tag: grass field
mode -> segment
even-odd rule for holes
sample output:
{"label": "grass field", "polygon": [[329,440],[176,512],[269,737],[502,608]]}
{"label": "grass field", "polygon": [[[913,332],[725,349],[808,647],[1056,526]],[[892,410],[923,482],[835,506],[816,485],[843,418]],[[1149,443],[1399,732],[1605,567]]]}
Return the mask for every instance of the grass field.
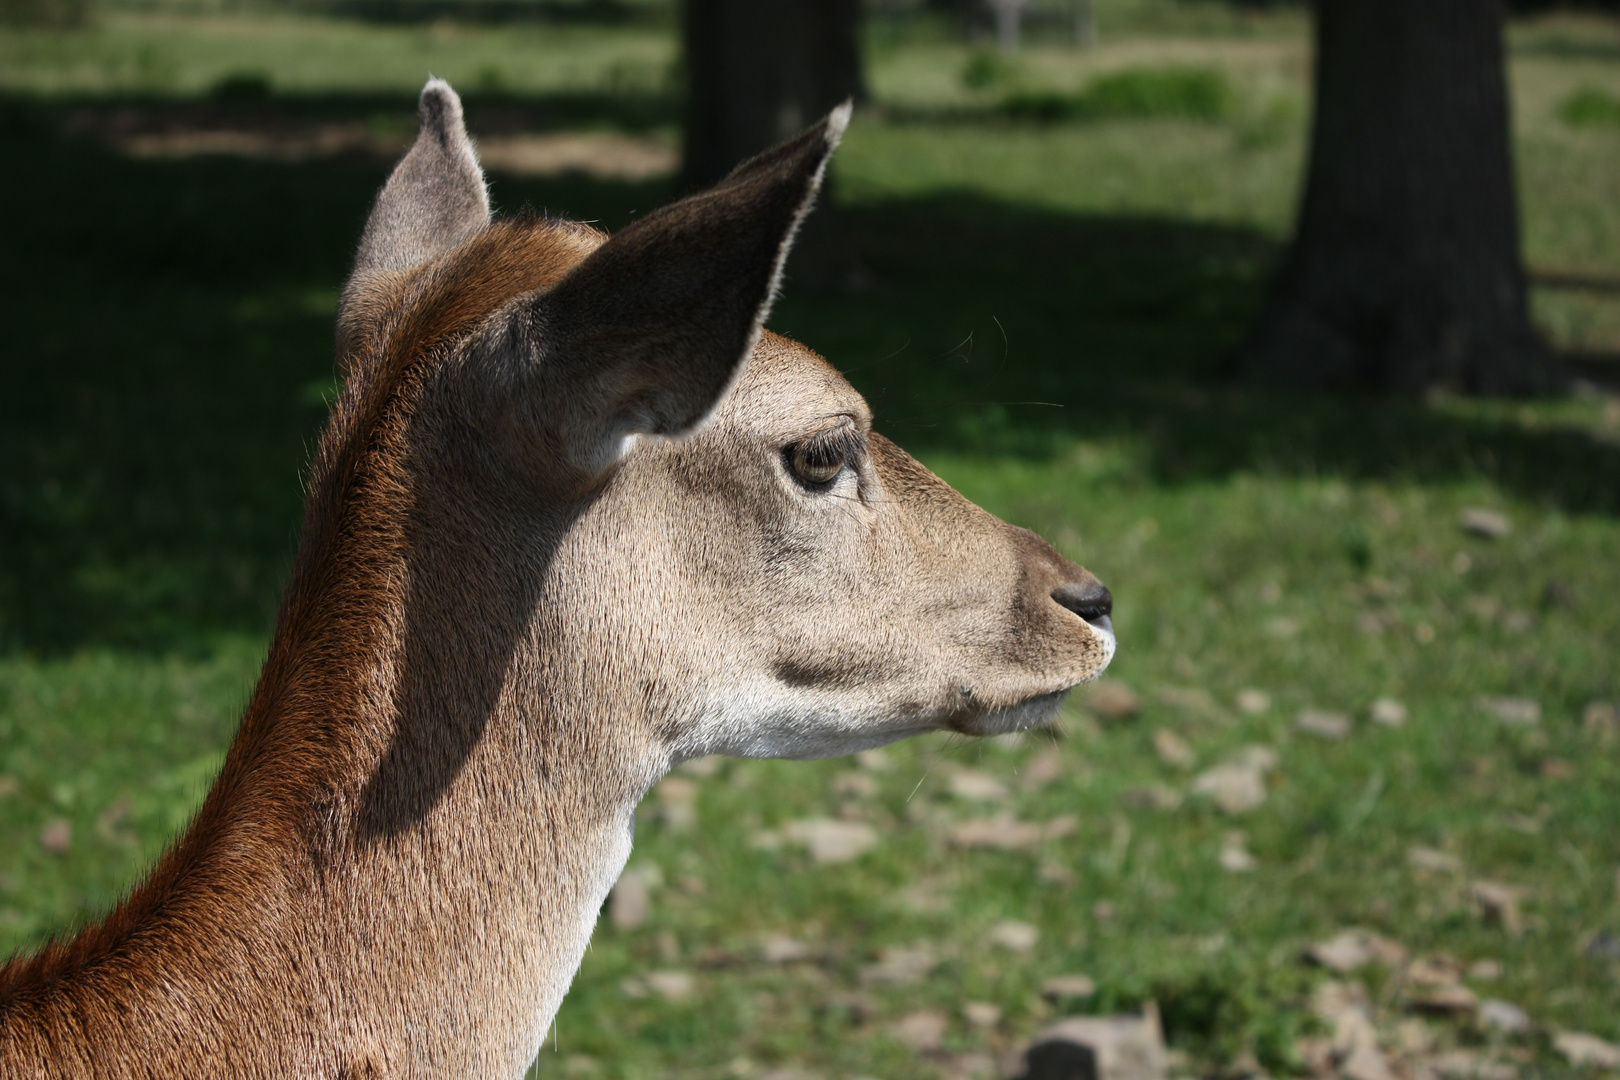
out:
{"label": "grass field", "polygon": [[[1057,734],[983,743],[924,738],[863,761],[702,763],[650,795],[632,864],[652,888],[650,918],[630,930],[603,922],[538,1076],[968,1076],[1060,1008],[1106,1011],[1157,1001],[1182,1072],[1303,1072],[1322,1028],[1311,1003],[1330,974],[1301,960],[1308,944],[1355,925],[1461,964],[1476,995],[1521,1005],[1534,1027],[1518,1034],[1407,1009],[1419,992],[1400,965],[1361,970],[1385,1047],[1407,1070],[1484,1064],[1525,1076],[1579,1075],[1551,1047],[1566,1028],[1620,1041],[1620,520],[1620,396],[1597,385],[1565,401],[1398,403],[1258,396],[1221,380],[1285,241],[1305,151],[1309,54],[1297,15],[1239,17],[1214,6],[1124,1],[1104,12],[1102,46],[1083,55],[1049,40],[1002,64],[929,24],[879,22],[870,33],[874,106],[858,119],[838,162],[838,195],[872,284],[855,294],[789,291],[772,324],[823,352],[871,398],[883,429],[989,510],[1048,535],[1114,589],[1121,651],[1106,681],[1137,699],[1075,697]],[[354,241],[388,162],[364,152],[305,160],[132,156],[76,131],[119,110],[284,124],[353,123],[388,135],[408,128],[413,92],[430,69],[467,87],[472,124],[612,132],[668,143],[676,113],[668,26],[381,26],[291,16],[109,10],[78,32],[0,30],[0,282],[8,325],[0,435],[0,952],[29,947],[104,910],[183,824],[211,777],[253,682],[296,537],[301,471],[331,393],[330,320]],[[1601,102],[1620,98],[1620,27],[1564,15],[1514,27],[1511,38],[1519,175],[1538,320],[1557,345],[1598,358],[1620,354],[1620,130]],[[667,180],[495,174],[494,198],[620,225],[667,198]],[[1274,752],[1263,805],[1228,814],[1195,791],[1200,775],[1257,745]],[[878,843],[848,863],[811,860],[791,823],[820,817],[867,823]],[[1211,103],[1151,105],[1166,71],[1215,72]],[[1124,109],[1049,123],[1007,115],[1020,100]],[[974,845],[974,821],[1042,823],[1011,850]],[[1038,988],[1055,974],[1091,976],[1096,995],[1055,1005]],[[1503,536],[1464,531],[1463,514],[1484,508],[1506,516]],[[1518,889],[1516,913],[1481,902],[1481,881]],[[1373,718],[1380,698],[1405,706],[1402,725]]]}

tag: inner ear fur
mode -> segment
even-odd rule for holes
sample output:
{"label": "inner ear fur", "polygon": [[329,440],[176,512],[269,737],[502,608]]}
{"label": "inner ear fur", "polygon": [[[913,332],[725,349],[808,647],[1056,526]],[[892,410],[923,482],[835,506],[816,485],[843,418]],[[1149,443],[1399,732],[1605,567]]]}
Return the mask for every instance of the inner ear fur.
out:
{"label": "inner ear fur", "polygon": [[419,98],[417,139],[385,183],[368,218],[360,243],[353,271],[343,293],[338,320],[339,356],[350,351],[343,344],[354,340],[385,313],[397,284],[407,271],[461,243],[490,223],[490,208],[485,181],[465,125],[460,99],[446,81],[432,78],[424,87]]}
{"label": "inner ear fur", "polygon": [[574,467],[594,474],[620,458],[629,435],[679,436],[698,426],[731,385],[754,346],[775,297],[794,234],[810,208],[851,111],[847,103],[812,128],[740,165],[718,185],[654,212],[604,243],[553,289],[538,296],[518,317],[517,329],[534,359],[530,371],[539,384],[528,400]]}

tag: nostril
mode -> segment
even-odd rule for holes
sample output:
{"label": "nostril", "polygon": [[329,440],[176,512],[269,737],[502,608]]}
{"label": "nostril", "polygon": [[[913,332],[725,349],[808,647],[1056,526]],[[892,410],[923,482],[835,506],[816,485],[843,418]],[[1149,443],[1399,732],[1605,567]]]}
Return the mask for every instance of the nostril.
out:
{"label": "nostril", "polygon": [[1112,610],[1112,597],[1110,591],[1095,579],[1084,583],[1067,583],[1053,590],[1051,598],[1089,623],[1109,618]]}

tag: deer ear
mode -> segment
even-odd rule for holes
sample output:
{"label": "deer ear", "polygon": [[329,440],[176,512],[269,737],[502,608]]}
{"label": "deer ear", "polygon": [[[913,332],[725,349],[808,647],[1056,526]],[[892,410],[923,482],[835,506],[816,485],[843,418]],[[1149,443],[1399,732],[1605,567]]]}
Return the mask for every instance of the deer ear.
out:
{"label": "deer ear", "polygon": [[339,316],[338,336],[340,343],[352,337],[368,319],[377,292],[391,272],[404,271],[452,247],[487,226],[491,213],[483,175],[465,127],[460,99],[446,81],[432,78],[423,88],[419,101],[419,133],[413,145],[391,174],[367,219],[352,274],[346,287]]}
{"label": "deer ear", "polygon": [[795,231],[811,207],[831,155],[849,121],[848,102],[812,128],[742,164],[715,187],[658,210],[609,239],[554,288],[536,298],[513,329],[527,336],[544,416],[536,418],[550,430],[574,466],[592,474],[617,460],[634,434],[681,435],[694,429],[721,399],[753,349],[777,291]]}
{"label": "deer ear", "polygon": [[370,214],[359,248],[354,272],[407,269],[461,242],[488,224],[490,211],[483,175],[464,126],[461,102],[448,83],[435,78],[426,84],[419,98],[419,134],[413,146],[392,173]]}

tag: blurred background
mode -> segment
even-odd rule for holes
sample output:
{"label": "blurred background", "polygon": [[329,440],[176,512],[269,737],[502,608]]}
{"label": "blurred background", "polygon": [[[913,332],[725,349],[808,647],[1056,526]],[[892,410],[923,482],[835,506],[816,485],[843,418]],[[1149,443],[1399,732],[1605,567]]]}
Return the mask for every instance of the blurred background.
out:
{"label": "blurred background", "polygon": [[303,0],[0,0],[0,926],[0,952],[31,947],[104,911],[184,824],[212,778],[255,678],[297,539],[303,469],[336,390],[331,319],[370,200],[414,133],[414,97],[430,73],[461,91],[496,202],[620,227],[853,96],[858,111],[771,325],[827,355],[872,401],[882,430],[995,514],[1039,531],[1113,587],[1121,651],[1107,678],[1071,701],[1053,732],[978,742],[932,737],[840,762],[692,762],[648,796],[635,854],[534,1074],[563,1077],[962,1078],[997,1075],[1002,1059],[1057,1016],[1158,1016],[1170,1076],[1515,1077],[1620,1074],[1620,19],[1605,5],[1177,0]]}

